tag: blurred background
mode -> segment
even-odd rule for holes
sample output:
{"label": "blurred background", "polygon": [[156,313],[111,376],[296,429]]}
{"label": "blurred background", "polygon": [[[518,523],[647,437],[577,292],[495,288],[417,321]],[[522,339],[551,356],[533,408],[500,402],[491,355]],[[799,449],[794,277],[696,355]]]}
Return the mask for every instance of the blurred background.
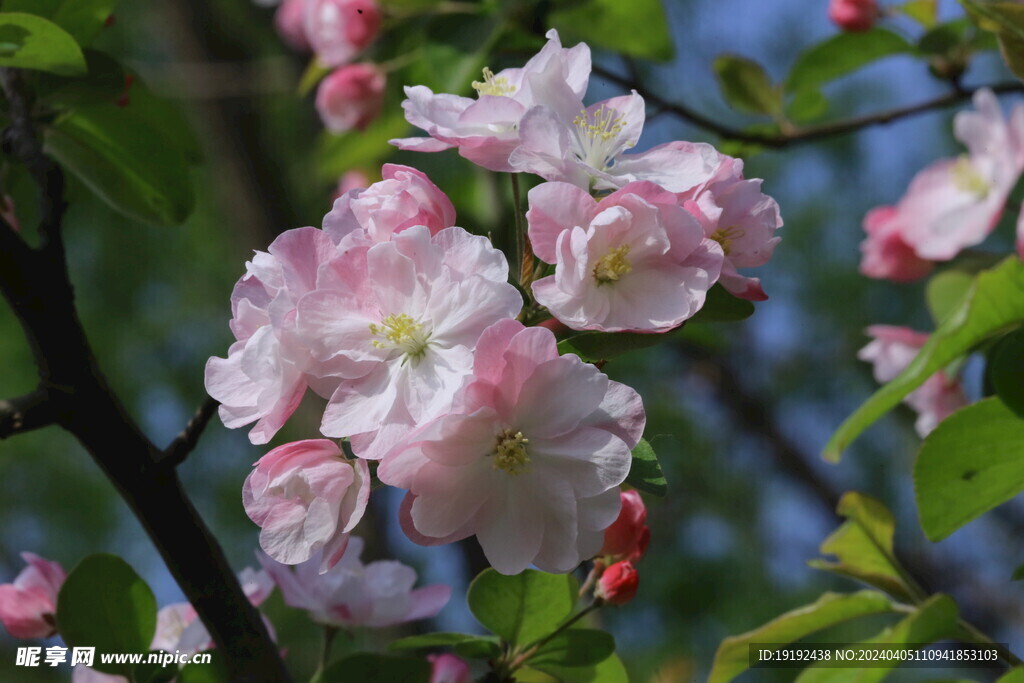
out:
{"label": "blurred background", "polygon": [[[873,206],[896,201],[917,169],[956,152],[949,108],[824,141],[747,155],[747,176],[765,178],[764,190],[779,202],[785,224],[775,258],[757,273],[770,297],[749,321],[705,327],[701,334],[615,360],[604,370],[641,391],[649,413],[648,431],[670,484],[669,497],[647,499],[653,543],[641,565],[641,592],[631,605],[600,612],[635,682],[703,681],[719,641],[832,591],[856,586],[805,566],[825,536],[838,525],[834,504],[843,491],[861,490],[885,501],[898,516],[897,551],[926,586],[954,595],[965,614],[1000,641],[1024,647],[1023,590],[1008,577],[1023,560],[1024,508],[1015,500],[936,545],[926,541],[917,524],[910,473],[917,441],[910,412],[902,407],[857,442],[839,466],[823,463],[818,454],[831,432],[875,387],[867,366],[854,358],[869,323],[905,324],[930,330],[921,285],[890,285],[857,274],[862,215]],[[507,182],[449,153],[422,155],[394,151],[384,141],[409,131],[401,117],[399,85],[450,79],[445,62],[425,60],[392,74],[385,114],[367,133],[333,137],[323,132],[309,96],[295,95],[306,59],[287,50],[273,30],[273,10],[242,0],[156,0],[123,4],[96,46],[124,58],[151,89],[177,103],[200,139],[205,161],[193,171],[198,209],[176,229],[142,225],[119,216],[72,180],[65,234],[81,314],[103,368],[150,436],[159,444],[171,441],[202,401],[204,361],[228,350],[229,293],[250,255],[286,228],[320,224],[342,172],[356,168],[375,181],[385,160],[422,168],[455,201],[461,227],[502,240],[511,220]],[[85,555],[104,550],[122,555],[151,583],[161,605],[183,599],[141,528],[84,451],[61,430],[46,429],[0,442],[0,582],[11,581],[23,565],[17,554],[25,549],[72,567]],[[665,0],[676,57],[639,72],[648,90],[739,128],[757,121],[731,111],[719,94],[710,65],[717,54],[729,51],[759,60],[779,80],[803,48],[836,32],[826,17],[826,3],[800,0]],[[265,450],[214,421],[180,471],[187,490],[238,570],[254,563],[258,530],[243,512],[239,489],[252,464]],[[479,551],[469,544],[424,550],[406,541],[395,523],[399,493],[381,488],[358,532],[369,540],[364,560],[394,557],[417,567],[422,583],[453,584],[455,596],[434,624],[443,631],[477,629],[462,600],[467,582],[480,567]],[[892,57],[827,87],[831,119],[927,100],[949,88],[910,57]],[[266,607],[298,680],[313,672],[320,643],[316,628],[274,596]],[[16,321],[6,307],[0,307],[0,396],[19,395],[35,385],[35,368]],[[716,142],[712,135],[666,113],[650,119],[640,149],[675,139]],[[70,669],[13,668],[15,641],[0,632],[0,681],[63,680]],[[394,30],[432,32],[454,42],[471,39],[476,27],[411,18]],[[994,54],[976,59],[964,79],[968,86],[1010,79]],[[316,434],[317,406],[309,400],[274,444]],[[524,39],[498,44],[495,68],[522,62],[538,44]],[[378,647],[396,633],[362,634],[338,649]],[[590,101],[621,93],[621,88],[594,74]],[[750,671],[740,680],[791,681],[795,671]],[[595,52],[595,62],[616,73],[628,73],[619,56]],[[886,621],[878,620],[841,633],[846,640],[869,636]],[[898,672],[890,680],[934,680],[936,670]],[[940,15],[950,19],[962,12],[955,1],[941,0]],[[969,391],[980,392],[979,371],[968,367]],[[1003,226],[993,242],[1008,249],[1011,232]]]}

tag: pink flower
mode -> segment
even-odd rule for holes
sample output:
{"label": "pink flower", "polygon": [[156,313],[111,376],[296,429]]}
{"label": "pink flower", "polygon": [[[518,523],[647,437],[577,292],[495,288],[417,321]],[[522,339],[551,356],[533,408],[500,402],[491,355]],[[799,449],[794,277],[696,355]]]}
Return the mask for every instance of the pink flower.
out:
{"label": "pink flower", "polygon": [[429,683],[473,683],[468,664],[460,658],[452,654],[444,653],[442,654],[431,654],[426,657],[433,667]]}
{"label": "pink flower", "polygon": [[870,30],[879,15],[877,0],[831,0],[828,10],[829,17],[832,22],[845,31],[857,32]]}
{"label": "pink flower", "polygon": [[1008,122],[1004,117],[995,96],[988,88],[976,92],[973,99],[977,111],[958,112],[954,122],[955,136],[967,146],[968,154],[955,159],[940,160],[916,174],[898,207],[903,222],[902,237],[921,259],[939,261],[952,260],[962,249],[981,243],[998,223],[1010,192],[1024,169],[1024,105],[1016,106]]}
{"label": "pink flower", "polygon": [[557,31],[551,29],[546,35],[549,43],[521,68],[506,69],[494,75],[487,67],[483,71],[483,80],[472,82],[479,96],[476,100],[449,94],[435,94],[425,86],[406,87],[407,98],[403,103],[407,121],[429,133],[430,138],[407,138],[390,140],[401,149],[428,152],[435,152],[457,147],[460,155],[479,165],[494,171],[512,172],[508,157],[519,143],[519,122],[530,108],[540,104],[555,106],[559,103],[579,101],[586,90],[591,68],[589,48],[583,43],[568,49],[562,48]]}
{"label": "pink flower", "polygon": [[639,492],[632,490],[620,492],[621,510],[618,519],[604,531],[604,544],[598,554],[602,556],[619,557],[635,561],[640,559],[645,552],[650,538],[650,531],[646,523],[647,512]]}
{"label": "pink flower", "polygon": [[279,6],[274,15],[274,25],[278,34],[287,45],[297,52],[308,52],[310,48],[309,42],[306,37],[304,19],[307,0],[285,0]]}
{"label": "pink flower", "polygon": [[351,244],[360,243],[368,246],[374,243],[388,241],[396,234],[410,227],[420,225],[427,226],[432,235],[455,224],[456,214],[450,199],[422,172],[410,167],[386,163],[382,169],[382,180],[364,189],[360,187],[351,189],[336,200],[330,212],[324,217],[323,226],[325,232],[337,243],[341,243],[343,249]]}
{"label": "pink flower", "polygon": [[57,596],[66,576],[65,572],[59,563],[46,560],[30,552],[22,552],[21,556],[28,566],[20,572],[13,583],[0,585],[0,620],[12,637],[19,638],[46,638],[56,634],[55,619]]}
{"label": "pink flower", "polygon": [[339,66],[349,61],[376,39],[381,21],[381,13],[376,3],[371,0],[307,0],[304,19],[306,38],[321,63],[330,67]]}
{"label": "pink flower", "polygon": [[675,195],[649,182],[635,182],[598,201],[582,190],[567,183],[553,182],[538,186],[529,192],[529,235],[535,254],[543,261],[556,264],[555,274],[532,283],[534,295],[559,320],[575,330],[664,332],[677,326],[700,310],[708,290],[719,277],[724,255],[720,244],[705,238],[699,220],[679,206]]}
{"label": "pink flower", "polygon": [[641,153],[627,154],[638,142],[645,119],[644,100],[634,91],[631,95],[616,97],[584,108],[581,92],[573,101],[542,102],[523,116],[519,129],[520,145],[512,152],[509,162],[515,170],[534,173],[550,181],[568,182],[584,190],[614,190],[639,180],[651,181],[672,192],[681,193],[707,181],[717,166],[720,156],[710,145],[678,142],[663,144]]}
{"label": "pink flower", "polygon": [[332,197],[332,205],[337,199],[353,190],[361,190],[366,188],[370,183],[366,174],[362,171],[357,169],[346,171],[339,179],[334,195]]}
{"label": "pink flower", "polygon": [[612,605],[622,605],[627,603],[635,597],[639,584],[639,575],[630,561],[622,561],[611,565],[602,573],[597,585],[595,596]]}
{"label": "pink flower", "polygon": [[377,474],[384,483],[409,490],[401,515],[403,528],[413,541],[423,544],[443,543],[475,535],[492,566],[503,574],[517,574],[532,563],[544,571],[566,572],[601,550],[604,529],[614,522],[621,506],[617,488],[629,471],[632,450],[642,434],[645,418],[641,399],[635,391],[609,379],[594,367],[571,355],[559,356],[553,333],[542,327],[525,328],[515,320],[502,320],[486,330],[477,343],[472,373],[451,411],[416,430],[382,462]]}
{"label": "pink flower", "polygon": [[350,532],[362,518],[369,498],[371,479],[366,462],[360,459],[348,461],[334,442],[322,438],[286,444],[272,450],[255,463],[255,468],[246,479],[243,489],[243,501],[247,514],[261,528],[260,545],[274,559],[285,564],[297,564],[307,560],[319,551],[323,551],[320,572],[325,572],[339,560],[348,542]]}
{"label": "pink flower", "polygon": [[907,282],[919,279],[928,274],[933,268],[932,262],[919,258],[915,253],[912,247],[905,242],[904,237],[908,223],[901,214],[899,207],[891,206],[882,206],[874,209],[867,213],[862,224],[868,236],[861,245],[862,258],[860,266],[861,273],[869,277],[880,279],[887,279],[897,282]]}
{"label": "pink flower", "polygon": [[[866,333],[874,339],[857,353],[859,359],[873,363],[874,378],[880,383],[886,383],[892,380],[911,363],[922,346],[927,342],[929,335],[901,327],[876,325],[867,328]],[[932,431],[943,419],[969,403],[958,378],[948,376],[945,371],[939,371],[903,400],[919,414],[914,426],[922,438]]]}
{"label": "pink flower", "polygon": [[[522,307],[521,295],[507,281],[507,263],[486,238],[472,235],[458,227],[446,228],[432,237],[427,226],[417,225],[396,233],[391,241],[351,249],[322,274],[325,284],[299,301],[297,327],[321,367],[344,366],[345,372],[325,411],[321,430],[326,436],[338,437],[377,432],[391,426],[415,424],[444,412],[473,364],[472,350],[484,329],[497,320],[514,317]],[[364,442],[352,442],[361,457],[381,457],[366,451]],[[335,280],[328,285],[327,278],[333,274]]]}
{"label": "pink flower", "polygon": [[721,245],[725,257],[719,281],[727,291],[740,298],[757,301],[768,299],[758,279],[739,274],[737,268],[757,267],[767,263],[780,239],[773,234],[782,224],[778,205],[775,200],[761,192],[762,179],[745,179],[743,175],[743,161],[720,154],[720,162],[713,176],[705,183],[689,193],[679,195],[684,207],[698,218],[707,237]]}
{"label": "pink flower", "polygon": [[233,428],[256,422],[248,437],[255,444],[267,443],[296,409],[308,385],[320,393],[330,395],[337,382],[321,382],[309,375],[311,360],[308,350],[295,335],[295,304],[302,295],[314,288],[319,266],[337,255],[335,245],[322,231],[309,227],[286,231],[271,244],[267,253],[258,252],[247,266],[247,274],[236,283],[232,296],[232,319],[230,325],[237,341],[230,347],[227,359],[212,357],[206,364],[205,381],[207,392],[221,403],[219,414],[226,427]]}
{"label": "pink flower", "polygon": [[363,546],[362,538],[353,537],[339,563],[327,573],[320,574],[315,560],[298,565],[293,570],[261,555],[260,561],[279,587],[287,605],[308,611],[312,619],[318,623],[346,628],[357,627],[386,627],[436,616],[449,600],[452,588],[440,584],[412,590],[418,577],[413,569],[396,561],[377,561],[364,565],[359,559]]}
{"label": "pink flower", "polygon": [[379,114],[382,107],[387,76],[376,65],[368,63],[346,65],[338,68],[319,83],[316,99],[316,107],[325,126],[333,133],[342,133],[351,129],[364,130]]}

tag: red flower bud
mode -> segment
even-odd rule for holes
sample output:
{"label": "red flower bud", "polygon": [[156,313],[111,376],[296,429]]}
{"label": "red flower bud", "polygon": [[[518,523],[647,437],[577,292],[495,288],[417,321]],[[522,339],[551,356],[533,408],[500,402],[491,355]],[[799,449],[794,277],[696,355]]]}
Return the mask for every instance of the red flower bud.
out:
{"label": "red flower bud", "polygon": [[830,20],[844,30],[852,32],[866,31],[870,29],[879,15],[877,0],[831,0],[828,11]]}
{"label": "red flower bud", "polygon": [[611,565],[604,571],[599,579],[595,595],[609,604],[620,605],[627,603],[635,597],[639,583],[639,575],[631,562],[623,561]]}
{"label": "red flower bud", "polygon": [[382,106],[386,81],[385,74],[375,65],[368,62],[340,67],[328,76],[320,83],[316,98],[316,107],[326,127],[332,132],[339,133],[352,129],[362,130],[378,116]]}
{"label": "red flower bud", "polygon": [[605,530],[604,544],[599,554],[603,556],[610,556],[633,560],[639,560],[643,555],[649,543],[650,533],[649,528],[645,525],[647,512],[641,497],[636,490],[621,492],[621,510],[619,516],[614,523]]}

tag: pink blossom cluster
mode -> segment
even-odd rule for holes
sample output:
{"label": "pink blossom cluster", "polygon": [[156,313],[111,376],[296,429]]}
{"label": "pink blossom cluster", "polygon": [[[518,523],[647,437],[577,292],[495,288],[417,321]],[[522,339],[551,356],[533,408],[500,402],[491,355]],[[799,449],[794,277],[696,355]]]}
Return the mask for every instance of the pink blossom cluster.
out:
{"label": "pink blossom cluster", "polygon": [[383,14],[374,0],[284,0],[276,11],[274,21],[278,33],[287,45],[299,52],[314,52],[317,67],[334,69],[319,83],[316,98],[316,108],[328,130],[338,133],[353,129],[362,130],[378,116],[382,106],[387,78],[383,70],[371,62],[351,63],[353,59],[371,45],[377,37]]}
{"label": "pink blossom cluster", "polygon": [[[865,330],[873,340],[859,351],[858,358],[872,363],[874,378],[880,383],[886,383],[892,380],[908,366],[928,340],[929,335],[902,327],[875,325]],[[963,387],[958,377],[950,375],[944,370],[936,373],[917,389],[909,394],[904,400],[918,415],[915,425],[918,434],[923,437],[929,433],[945,418],[968,403]]]}
{"label": "pink blossom cluster", "polygon": [[[421,172],[404,166],[384,165],[381,182],[341,194],[319,228],[289,230],[252,258],[232,294],[232,331],[236,339],[225,358],[210,358],[205,384],[228,428],[255,423],[248,436],[256,444],[268,443],[295,410],[308,388],[326,400],[319,429],[323,437],[277,446],[257,462],[242,492],[247,514],[261,527],[260,546],[276,561],[328,572],[346,554],[346,545],[367,504],[371,476],[407,492],[400,513],[401,528],[418,544],[435,545],[475,536],[495,569],[515,574],[530,566],[563,573],[601,552],[605,532],[623,509],[619,492],[644,429],[645,413],[639,394],[573,355],[560,355],[551,329],[522,325],[523,297],[510,282],[507,260],[487,239],[457,227],[453,203]],[[779,206],[760,191],[761,181],[743,178],[743,164],[705,144],[675,142],[632,155],[644,121],[644,102],[636,93],[588,106],[582,103],[591,69],[587,45],[564,49],[553,30],[545,47],[521,69],[485,70],[476,99],[434,94],[422,86],[407,88],[406,116],[432,136],[395,141],[401,147],[431,152],[456,146],[462,155],[492,170],[535,173],[546,180],[528,193],[527,233],[534,253],[555,272],[532,282],[531,313],[546,311],[571,329],[660,333],[676,328],[699,311],[714,283],[748,300],[766,298],[758,280],[737,271],[766,263],[778,241]]]}
{"label": "pink blossom cluster", "polygon": [[[934,262],[951,260],[966,248],[979,244],[992,232],[1002,215],[1011,191],[1024,171],[1024,105],[1016,105],[1008,118],[1004,116],[992,90],[982,89],[973,95],[975,110],[959,112],[954,119],[954,135],[967,147],[967,153],[956,158],[939,160],[918,173],[897,205],[879,207],[868,213],[863,222],[867,237],[862,244],[861,272],[869,277],[902,282],[919,279],[929,273]],[[1024,255],[1024,226],[1018,225],[1018,251]]]}

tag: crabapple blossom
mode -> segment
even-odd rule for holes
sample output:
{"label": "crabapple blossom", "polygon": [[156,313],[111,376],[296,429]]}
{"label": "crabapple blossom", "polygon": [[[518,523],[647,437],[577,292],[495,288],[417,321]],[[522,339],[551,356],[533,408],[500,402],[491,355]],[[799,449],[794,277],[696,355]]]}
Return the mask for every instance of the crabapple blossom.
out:
{"label": "crabapple blossom", "polygon": [[830,0],[828,14],[831,21],[843,30],[853,32],[867,31],[873,26],[879,15],[879,9],[877,5],[877,0]]}
{"label": "crabapple blossom", "polygon": [[389,241],[394,235],[410,227],[420,225],[427,226],[432,234],[455,225],[455,210],[449,198],[423,172],[410,167],[386,163],[382,169],[382,180],[367,187],[351,188],[334,202],[332,209],[324,216],[323,229],[343,250],[350,244],[357,243],[370,244]]}
{"label": "crabapple blossom", "polygon": [[297,52],[306,52],[310,50],[310,46],[306,36],[305,27],[305,15],[307,0],[285,0],[278,6],[274,16],[274,25],[278,34],[287,45]]}
{"label": "crabapple blossom", "polygon": [[472,678],[468,664],[460,658],[450,653],[432,654],[426,656],[432,667],[429,683],[472,683]]}
{"label": "crabapple blossom", "polygon": [[[890,382],[911,363],[922,346],[927,342],[929,335],[906,328],[893,326],[876,325],[867,328],[866,333],[874,339],[858,352],[858,358],[872,363],[874,378],[880,383]],[[944,370],[936,373],[903,400],[919,414],[915,424],[916,431],[923,437],[932,431],[943,419],[968,403],[964,390],[958,378],[949,376]]]}
{"label": "crabapple blossom", "polygon": [[639,584],[639,575],[632,563],[628,561],[621,561],[611,565],[604,570],[598,580],[594,596],[607,603],[615,605],[622,605],[629,602],[635,597]]}
{"label": "crabapple blossom", "polygon": [[256,422],[248,436],[253,444],[267,443],[295,410],[309,385],[320,394],[330,395],[337,382],[317,380],[307,374],[311,364],[309,352],[295,334],[295,304],[302,295],[315,288],[318,266],[336,256],[336,246],[325,233],[311,226],[287,231],[274,240],[266,252],[257,252],[232,292],[232,319],[229,325],[237,341],[229,349],[228,358],[211,357],[206,365],[205,384],[207,392],[221,403],[219,414],[226,427],[233,428]]}
{"label": "crabapple blossom", "polygon": [[460,155],[485,168],[496,171],[510,172],[514,170],[509,161],[509,156],[518,145],[520,121],[533,106],[543,104],[554,107],[581,100],[587,88],[591,66],[589,46],[582,43],[572,48],[562,48],[557,31],[547,31],[548,43],[521,68],[506,69],[495,74],[488,68],[483,69],[483,80],[472,83],[479,96],[476,100],[449,94],[436,94],[424,86],[405,87],[407,98],[402,104],[407,120],[413,125],[426,131],[430,137],[416,137],[390,140],[400,149],[429,152],[458,148]]}
{"label": "crabapple blossom", "polygon": [[348,542],[350,532],[362,518],[369,498],[371,479],[366,462],[360,459],[348,462],[335,442],[324,439],[313,439],[283,445],[270,451],[256,462],[243,487],[243,501],[247,515],[261,527],[260,545],[273,559],[286,564],[299,564],[322,550],[321,572],[325,572],[339,560]]}
{"label": "crabapple blossom", "polygon": [[342,65],[320,82],[316,97],[316,108],[326,128],[335,133],[342,133],[351,129],[364,130],[380,113],[383,103],[386,81],[385,73],[375,65],[370,63]]}
{"label": "crabapple blossom", "polygon": [[12,583],[0,585],[0,621],[14,638],[45,638],[56,634],[55,619],[57,597],[66,575],[60,564],[40,557],[30,552],[22,552],[21,556],[27,565],[18,575]]}
{"label": "crabapple blossom", "polygon": [[319,573],[318,562],[315,558],[292,569],[261,555],[260,561],[279,587],[286,605],[308,611],[314,621],[321,624],[342,627],[385,627],[436,616],[449,600],[452,588],[439,584],[413,590],[417,577],[415,570],[396,561],[384,560],[363,564],[360,559],[364,541],[358,537],[352,537],[340,561],[328,573]]}
{"label": "crabapple blossom", "polygon": [[871,278],[886,279],[898,282],[908,282],[922,278],[932,270],[933,263],[918,257],[911,246],[906,243],[904,236],[908,222],[897,206],[880,206],[870,211],[865,215],[863,226],[867,236],[860,246],[862,257],[860,267],[861,273]]}
{"label": "crabapple blossom", "polygon": [[472,373],[449,412],[416,429],[406,440],[382,461],[377,474],[384,483],[409,490],[400,514],[403,528],[413,541],[430,545],[475,535],[492,566],[503,574],[517,574],[532,563],[544,571],[567,572],[602,549],[604,529],[614,522],[621,506],[617,488],[629,471],[632,450],[642,435],[645,419],[641,398],[633,389],[610,380],[596,368],[573,355],[559,356],[554,335],[544,327],[527,328],[510,318],[492,325],[481,335],[476,348]]}
{"label": "crabapple blossom", "polygon": [[721,244],[724,257],[719,283],[735,297],[758,301],[767,299],[759,279],[738,274],[737,268],[758,267],[768,262],[781,238],[773,235],[782,224],[778,205],[774,199],[761,192],[762,179],[745,179],[743,175],[743,160],[719,154],[720,158],[713,176],[700,186],[679,196],[684,207],[698,218],[707,237]]}
{"label": "crabapple blossom", "polygon": [[1008,196],[1024,168],[1024,105],[1016,105],[1008,121],[1003,115],[995,95],[988,89],[981,89],[972,97],[976,110],[957,113],[954,122],[954,131],[957,138],[967,146],[968,153],[957,158],[939,161],[917,173],[897,207],[905,222],[900,234],[920,258],[935,261],[952,260],[962,249],[981,243],[994,228],[1002,214]]}
{"label": "crabapple blossom", "polygon": [[306,39],[322,64],[329,67],[339,66],[349,61],[376,39],[381,24],[381,12],[374,0],[306,0],[304,20]]}
{"label": "crabapple blossom", "polygon": [[532,283],[537,301],[568,327],[581,330],[663,332],[676,327],[701,309],[708,290],[719,277],[724,257],[721,244],[705,237],[698,219],[678,205],[676,196],[651,182],[635,182],[598,201],[584,191],[568,183],[552,182],[540,185],[529,192],[529,235],[535,254],[545,262],[556,264],[555,274]]}
{"label": "crabapple blossom", "polygon": [[644,555],[650,540],[650,530],[646,523],[647,512],[639,492],[632,490],[620,492],[621,510],[618,519],[604,531],[604,543],[598,555],[616,557],[637,561]]}
{"label": "crabapple blossom", "polygon": [[[495,321],[516,316],[522,306],[521,296],[507,281],[507,265],[502,254],[491,246],[487,238],[471,235],[459,227],[446,228],[432,237],[427,226],[416,225],[394,235],[391,241],[352,249],[335,260],[323,274],[337,273],[333,283],[308,294],[299,302],[297,328],[322,366],[343,365],[348,366],[324,413],[321,430],[327,436],[338,437],[377,432],[383,426],[409,425],[431,418],[445,411],[473,363],[472,349],[483,330]],[[365,438],[358,442],[357,453],[364,457],[375,457],[362,448]]]}

